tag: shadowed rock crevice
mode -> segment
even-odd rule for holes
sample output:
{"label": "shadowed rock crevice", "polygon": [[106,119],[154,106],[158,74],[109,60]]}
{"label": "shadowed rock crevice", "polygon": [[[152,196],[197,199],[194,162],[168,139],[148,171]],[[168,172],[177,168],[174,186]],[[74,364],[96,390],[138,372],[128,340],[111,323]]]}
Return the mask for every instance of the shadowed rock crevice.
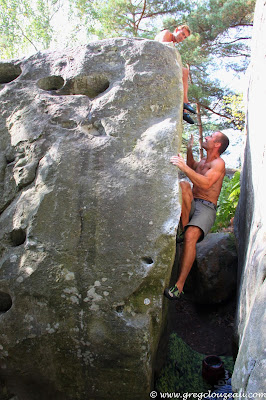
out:
{"label": "shadowed rock crevice", "polygon": [[96,136],[107,136],[106,131],[101,121],[96,121],[92,123],[87,122],[89,121],[85,121],[81,124],[81,128],[83,132],[89,135]]}
{"label": "shadowed rock crevice", "polygon": [[14,229],[10,234],[10,239],[13,247],[14,246],[19,246],[23,244],[26,240],[26,232],[24,229],[20,228],[16,229]]}
{"label": "shadowed rock crevice", "polygon": [[8,185],[8,190],[4,191],[0,186],[0,194],[3,194],[0,198],[0,215],[10,206],[23,191],[23,190],[31,185],[36,179],[39,162],[39,160],[33,160],[24,166],[17,166],[14,160],[10,158],[7,162],[4,174],[3,180],[4,184]]}
{"label": "shadowed rock crevice", "polygon": [[[39,164],[42,159],[49,151],[49,147],[52,145],[43,139],[41,133],[37,139],[33,139],[30,141],[23,140],[13,147],[10,143],[2,153],[2,164],[0,155],[0,183],[3,183],[0,186],[0,214],[10,206],[23,192],[26,189],[32,185],[38,175],[38,170]],[[28,121],[25,125],[21,124],[21,131],[24,132],[28,126]],[[12,135],[12,130],[9,131]]]}
{"label": "shadowed rock crevice", "polygon": [[146,264],[149,265],[153,264],[154,261],[153,260],[151,257],[145,256],[146,257],[142,257],[142,261]]}
{"label": "shadowed rock crevice", "polygon": [[11,296],[7,293],[0,291],[0,312],[4,313],[8,311],[12,306],[12,300]]}
{"label": "shadowed rock crevice", "polygon": [[50,121],[52,124],[59,125],[63,128],[68,129],[75,129],[77,126],[78,125],[76,121],[69,119],[71,120],[65,120],[60,117],[52,117]]}
{"label": "shadowed rock crevice", "polygon": [[55,91],[61,89],[65,83],[63,78],[60,76],[47,76],[49,77],[42,78],[39,80],[38,80],[37,84],[40,89],[48,91]]}
{"label": "shadowed rock crevice", "polygon": [[20,66],[10,63],[0,62],[0,84],[3,84],[11,82],[18,78],[22,72]]}
{"label": "shadowed rock crevice", "polygon": [[5,157],[6,163],[7,165],[13,163],[15,160],[15,149],[11,148],[11,145],[10,148],[6,150]]}
{"label": "shadowed rock crevice", "polygon": [[94,73],[94,74],[87,76],[86,75],[78,76],[69,80],[65,83],[64,79],[60,76],[50,76],[40,79],[37,83],[38,87],[43,90],[50,91],[56,91],[61,95],[84,95],[92,99],[104,92],[109,88],[110,83],[108,78],[104,75],[100,73]]}
{"label": "shadowed rock crevice", "polygon": [[85,76],[78,76],[68,81],[62,91],[63,94],[78,95],[85,95],[92,99],[104,92],[109,88],[110,83],[108,78],[104,75],[100,73],[96,73],[89,76],[83,75]]}

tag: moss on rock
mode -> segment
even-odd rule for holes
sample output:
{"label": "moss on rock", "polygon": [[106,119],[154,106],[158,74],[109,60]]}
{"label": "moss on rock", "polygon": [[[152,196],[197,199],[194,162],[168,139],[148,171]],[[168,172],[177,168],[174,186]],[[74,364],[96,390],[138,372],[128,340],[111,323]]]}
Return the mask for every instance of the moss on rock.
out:
{"label": "moss on rock", "polygon": [[[168,347],[168,352],[166,362],[155,384],[156,389],[158,392],[167,393],[206,393],[213,388],[206,382],[202,377],[202,362],[206,355],[197,352],[192,349],[180,338],[174,333],[170,337]],[[220,357],[224,363],[225,369],[232,373],[234,364],[232,357]]]}

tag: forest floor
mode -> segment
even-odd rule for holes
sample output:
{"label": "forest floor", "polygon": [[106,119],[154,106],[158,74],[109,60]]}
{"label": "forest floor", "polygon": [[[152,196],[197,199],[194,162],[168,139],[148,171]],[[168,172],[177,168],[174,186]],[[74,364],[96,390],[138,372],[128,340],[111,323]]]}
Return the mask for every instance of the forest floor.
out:
{"label": "forest floor", "polygon": [[235,297],[226,302],[218,305],[201,305],[193,303],[189,296],[185,294],[177,301],[169,303],[168,320],[168,334],[175,333],[188,345],[194,350],[200,353],[208,355],[214,355],[233,356],[233,332],[236,304]]}
{"label": "forest floor", "polygon": [[234,324],[236,304],[236,299],[233,298],[221,304],[209,305],[199,305],[192,301],[189,294],[184,294],[178,301],[169,301],[168,308],[168,318],[167,329],[160,343],[155,372],[155,388],[157,392],[198,393],[204,393],[213,387],[207,384],[202,377],[202,362],[205,357],[209,355],[214,355],[219,356],[224,363],[224,367],[230,376],[233,372],[234,364],[234,349],[233,344]]}

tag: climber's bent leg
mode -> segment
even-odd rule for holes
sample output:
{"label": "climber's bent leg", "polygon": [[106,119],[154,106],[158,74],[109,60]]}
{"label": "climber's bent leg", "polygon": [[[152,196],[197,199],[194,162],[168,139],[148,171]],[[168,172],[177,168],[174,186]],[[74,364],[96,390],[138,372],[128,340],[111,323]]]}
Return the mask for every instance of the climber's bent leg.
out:
{"label": "climber's bent leg", "polygon": [[196,257],[196,245],[198,241],[202,235],[202,230],[196,226],[189,226],[186,230],[184,238],[184,242],[182,252],[180,266],[180,273],[177,281],[175,286],[176,286],[181,294],[182,293],[185,282],[193,264]]}
{"label": "climber's bent leg", "polygon": [[181,259],[180,268],[180,272],[179,277],[176,283],[173,287],[167,288],[165,289],[164,294],[169,300],[178,300],[183,292],[183,288],[188,275],[190,271],[196,256],[196,244],[199,239],[202,235],[201,229],[195,226],[189,226],[185,233],[185,237]]}
{"label": "climber's bent leg", "polygon": [[191,204],[193,200],[193,195],[191,187],[188,181],[180,181],[180,185],[182,192],[182,200],[181,215],[181,219],[182,229],[184,229],[186,225],[187,225],[189,221],[189,217],[191,209]]}

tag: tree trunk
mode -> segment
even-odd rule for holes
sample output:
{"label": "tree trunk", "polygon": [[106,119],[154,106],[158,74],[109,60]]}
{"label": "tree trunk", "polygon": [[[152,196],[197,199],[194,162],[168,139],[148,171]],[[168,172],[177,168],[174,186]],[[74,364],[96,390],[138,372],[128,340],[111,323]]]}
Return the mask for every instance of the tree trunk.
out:
{"label": "tree trunk", "polygon": [[202,146],[203,140],[203,130],[201,118],[201,112],[199,103],[196,103],[197,113],[198,126],[199,132],[199,143],[200,147],[199,151],[200,159],[204,158],[203,157],[203,150]]}

